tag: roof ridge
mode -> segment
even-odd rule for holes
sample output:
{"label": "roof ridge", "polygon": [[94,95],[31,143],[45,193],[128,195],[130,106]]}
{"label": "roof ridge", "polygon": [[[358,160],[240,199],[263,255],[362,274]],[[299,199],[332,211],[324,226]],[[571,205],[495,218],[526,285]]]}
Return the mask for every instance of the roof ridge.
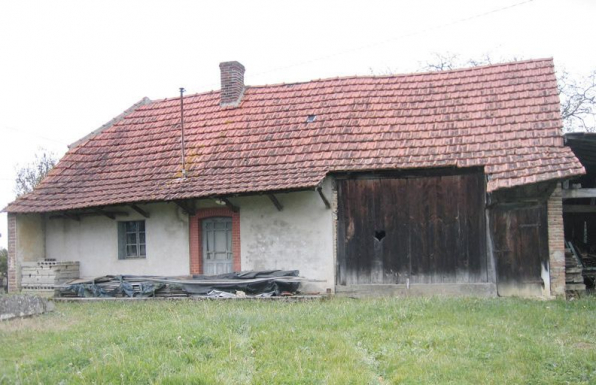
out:
{"label": "roof ridge", "polygon": [[[381,79],[422,76],[453,73],[479,70],[494,67],[504,67],[522,64],[545,62],[551,62],[554,67],[554,62],[552,57],[548,58],[530,59],[475,66],[471,67],[465,67],[441,71],[408,72],[404,73],[384,75],[352,75],[313,79],[302,81],[263,84],[255,85],[246,85],[244,90],[253,89],[299,85],[337,80],[362,79]],[[185,95],[184,99],[194,97],[220,93],[220,90],[212,90]],[[155,99],[151,101],[157,103],[179,100],[180,96]]]}
{"label": "roof ridge", "polygon": [[305,81],[276,83],[248,86],[245,88],[262,88],[279,86],[283,86],[303,84],[318,82],[323,82],[333,80],[364,79],[379,79],[405,77],[421,76],[471,71],[494,67],[503,67],[521,64],[544,62],[553,62],[553,58],[530,59],[517,61],[506,62],[459,68],[441,71],[435,71],[413,72],[390,74],[388,75],[350,75],[325,78],[313,79]]}
{"label": "roof ridge", "polygon": [[404,74],[398,74],[398,76],[426,75],[430,74],[443,73],[451,73],[460,72],[471,71],[494,67],[503,67],[516,65],[521,64],[535,63],[542,62],[549,62],[554,63],[553,58],[552,57],[548,58],[530,59],[515,61],[510,61],[498,63],[494,63],[475,66],[468,67],[464,67],[441,71],[428,71],[412,73]]}

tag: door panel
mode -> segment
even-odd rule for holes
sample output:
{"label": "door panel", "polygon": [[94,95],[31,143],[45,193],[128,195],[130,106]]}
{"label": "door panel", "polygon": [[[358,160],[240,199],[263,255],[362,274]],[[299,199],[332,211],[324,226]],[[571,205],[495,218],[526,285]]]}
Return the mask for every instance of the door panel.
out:
{"label": "door panel", "polygon": [[428,176],[400,178],[367,178],[338,180],[338,271],[337,281],[338,285],[363,284],[394,284],[415,283],[473,283],[488,282],[484,206],[485,184],[482,172],[458,175]]}
{"label": "door panel", "polygon": [[493,242],[493,251],[495,255],[497,274],[497,286],[498,294],[502,296],[518,295],[525,296],[541,295],[545,286],[542,277],[543,272],[547,270],[548,261],[547,228],[547,214],[546,202],[538,205],[522,207],[496,207],[491,210],[491,231]]}
{"label": "door panel", "polygon": [[216,218],[209,218],[202,221],[203,263],[203,271],[205,275],[212,275],[228,273],[232,272],[232,222],[231,218],[225,217],[220,217]]}

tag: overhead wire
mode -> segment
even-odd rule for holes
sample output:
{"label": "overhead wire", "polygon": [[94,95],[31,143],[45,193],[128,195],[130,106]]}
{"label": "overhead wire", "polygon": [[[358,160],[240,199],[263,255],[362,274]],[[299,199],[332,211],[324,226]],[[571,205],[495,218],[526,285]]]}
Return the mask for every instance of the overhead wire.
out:
{"label": "overhead wire", "polygon": [[[387,44],[394,41],[414,36],[441,29],[487,16],[493,14],[501,12],[536,1],[537,0],[525,0],[513,4],[470,16],[462,18],[449,22],[437,25],[397,36],[378,42],[364,45],[350,49],[336,52],[328,55],[322,56],[309,60],[299,62],[255,73],[250,76],[254,77],[258,77],[263,75],[309,64],[320,61],[355,52]],[[201,89],[207,88],[219,85],[215,83],[209,83],[198,88]]]}
{"label": "overhead wire", "polygon": [[[455,25],[473,20],[521,6],[536,1],[534,0],[525,0],[513,4],[470,16],[462,18],[449,22],[404,34],[378,42],[364,45],[311,59],[259,72],[250,76],[257,77],[267,74],[305,65],[347,54],[360,51],[367,49],[384,45],[394,41],[438,30]],[[68,146],[68,143],[31,132],[8,127],[0,127],[0,129],[8,130],[35,137],[62,145]],[[198,87],[201,89],[219,85],[215,83],[211,83]]]}
{"label": "overhead wire", "polygon": [[260,72],[251,76],[258,76],[269,73],[287,69],[308,64],[322,60],[326,60],[338,56],[359,51],[370,48],[387,44],[394,41],[440,29],[476,19],[496,13],[511,9],[534,1],[536,0],[525,0],[517,3],[478,14],[431,27],[394,37],[378,42],[369,44],[323,56],[309,60],[304,61],[273,69]]}
{"label": "overhead wire", "polygon": [[32,132],[14,128],[10,127],[0,127],[0,129],[5,130],[16,132],[22,134],[39,138],[44,140],[49,141],[66,146],[68,146],[68,144],[62,141],[43,136]]}

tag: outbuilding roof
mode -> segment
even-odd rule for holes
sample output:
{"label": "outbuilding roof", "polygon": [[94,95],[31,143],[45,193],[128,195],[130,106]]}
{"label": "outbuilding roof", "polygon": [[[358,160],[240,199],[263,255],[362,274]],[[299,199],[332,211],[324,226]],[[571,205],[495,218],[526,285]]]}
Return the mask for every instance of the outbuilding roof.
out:
{"label": "outbuilding roof", "polygon": [[564,147],[557,86],[552,58],[440,72],[403,75],[338,78],[299,83],[247,87],[238,107],[220,107],[220,91],[184,96],[184,116],[187,175],[184,179],[181,171],[180,98],[141,102],[132,112],[70,149],[46,179],[32,192],[11,203],[5,212],[49,212],[136,202],[167,201],[192,198],[313,188],[320,184],[327,174],[335,172],[451,167],[483,167],[488,177],[488,191],[583,174],[584,169],[569,148]]}

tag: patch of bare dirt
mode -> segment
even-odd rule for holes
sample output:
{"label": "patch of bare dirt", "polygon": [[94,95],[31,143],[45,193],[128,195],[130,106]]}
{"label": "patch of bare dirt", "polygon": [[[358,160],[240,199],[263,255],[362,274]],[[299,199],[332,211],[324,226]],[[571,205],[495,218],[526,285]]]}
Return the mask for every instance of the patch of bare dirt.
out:
{"label": "patch of bare dirt", "polygon": [[586,350],[590,349],[591,350],[596,348],[596,346],[594,343],[582,342],[578,342],[573,345],[573,347],[579,349]]}
{"label": "patch of bare dirt", "polygon": [[59,313],[52,312],[45,314],[22,318],[16,318],[0,322],[0,332],[11,333],[25,331],[29,332],[34,331],[42,332],[47,331],[63,331],[71,328],[78,323],[77,320],[65,317]]}

